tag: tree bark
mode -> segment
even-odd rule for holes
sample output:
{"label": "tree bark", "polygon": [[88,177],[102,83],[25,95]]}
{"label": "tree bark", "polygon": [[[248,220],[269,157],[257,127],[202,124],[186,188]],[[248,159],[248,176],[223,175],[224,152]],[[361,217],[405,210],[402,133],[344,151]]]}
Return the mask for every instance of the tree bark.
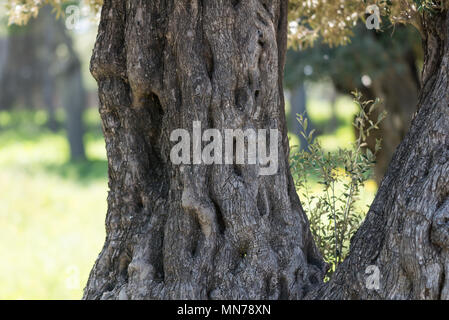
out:
{"label": "tree bark", "polygon": [[[424,37],[423,42],[425,57],[422,77],[423,86],[419,96],[418,111],[412,122],[410,130],[396,151],[376,197],[363,224],[352,239],[349,256],[338,269],[330,281],[308,295],[308,299],[449,299],[449,124],[449,16],[447,11],[436,13],[424,13],[423,18]],[[379,277],[378,286],[373,286],[370,282],[377,268]]]}
{"label": "tree bark", "polygon": [[[325,266],[314,244],[288,169],[288,150],[282,90],[282,78],[285,50],[287,1],[183,1],[133,1],[105,0],[91,68],[100,88],[101,112],[109,162],[109,187],[106,243],[92,271],[84,295],[85,299],[361,299],[428,299],[449,298],[449,235],[448,231],[449,211],[449,82],[449,17],[447,11],[423,15],[425,62],[418,112],[407,135],[395,154],[365,221],[352,240],[349,256],[337,270],[330,282],[322,284]],[[169,159],[171,130],[179,128],[191,130],[192,120],[199,120],[207,128],[278,128],[282,133],[278,175],[258,176],[258,165],[212,165],[174,166]],[[380,269],[379,288],[367,285],[367,270]]]}
{"label": "tree bark", "polygon": [[[98,82],[101,105],[100,109],[107,149],[109,169],[108,211],[106,220],[107,238],[90,276],[84,295],[86,299],[299,299],[324,277],[325,266],[315,246],[289,171],[288,158],[289,149],[286,128],[282,83],[287,31],[287,0],[263,1],[258,0],[238,1],[190,1],[184,0],[134,1],[105,0],[90,70]],[[282,133],[279,142],[279,169],[275,176],[259,176],[259,165],[173,165],[170,161],[170,132],[181,127],[192,133],[192,121],[201,121],[202,128],[233,129],[277,129]]]}

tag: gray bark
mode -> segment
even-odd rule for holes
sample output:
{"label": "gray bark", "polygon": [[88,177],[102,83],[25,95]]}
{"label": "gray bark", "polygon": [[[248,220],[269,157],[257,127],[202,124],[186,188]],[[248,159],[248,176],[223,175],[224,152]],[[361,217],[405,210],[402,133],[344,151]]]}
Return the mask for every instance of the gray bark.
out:
{"label": "gray bark", "polygon": [[[287,1],[133,1],[105,0],[90,70],[99,83],[102,119],[109,164],[109,190],[106,224],[107,237],[103,248],[91,272],[84,294],[85,299],[291,299],[427,298],[447,298],[449,288],[448,265],[449,174],[448,49],[449,19],[446,12],[424,20],[426,57],[419,111],[407,136],[397,151],[365,221],[353,239],[349,256],[338,269],[330,282],[322,284],[325,266],[315,246],[288,169],[288,146],[285,121],[282,82],[286,40]],[[191,130],[192,120],[199,120],[207,128],[277,128],[281,130],[279,172],[273,176],[257,176],[258,166],[215,165],[175,166],[169,160],[171,130],[179,128]],[[380,289],[372,291],[366,288],[365,270],[368,265],[376,265],[381,271]]]}
{"label": "gray bark", "polygon": [[[91,70],[99,85],[102,118],[109,163],[109,205],[106,222],[107,238],[103,249],[91,273],[84,295],[85,299],[298,299],[323,277],[325,266],[315,246],[289,172],[288,153],[282,82],[286,45],[287,1],[186,1],[137,1],[105,0],[98,35],[92,59]],[[168,139],[172,130],[182,128],[192,131],[193,120],[201,121],[203,128],[231,129],[262,128],[280,129],[282,136],[279,143],[279,172],[272,176],[258,176],[259,165],[215,165],[173,166],[168,158],[172,144]]]}

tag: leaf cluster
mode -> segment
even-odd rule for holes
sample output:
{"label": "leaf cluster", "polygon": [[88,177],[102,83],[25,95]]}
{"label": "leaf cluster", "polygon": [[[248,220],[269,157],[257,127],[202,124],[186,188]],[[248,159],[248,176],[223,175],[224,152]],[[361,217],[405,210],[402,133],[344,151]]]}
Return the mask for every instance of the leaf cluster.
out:
{"label": "leaf cluster", "polygon": [[[308,130],[308,120],[303,113],[297,115],[301,130],[301,134],[309,143],[309,150],[293,151],[290,158],[290,167],[294,178],[295,184],[310,222],[310,227],[316,243],[330,268],[327,277],[329,278],[345,257],[348,252],[351,237],[358,228],[364,215],[357,207],[361,189],[366,181],[371,178],[377,154],[381,147],[381,141],[377,140],[375,150],[369,150],[366,141],[372,131],[378,129],[378,125],[386,116],[385,111],[379,114],[377,121],[371,121],[370,116],[381,101],[364,101],[360,92],[353,92],[354,100],[360,109],[352,124],[358,133],[357,139],[349,149],[339,149],[334,152],[326,152],[320,144],[319,140],[314,138],[314,130]],[[317,180],[322,189],[318,193],[313,190],[313,180]]]}

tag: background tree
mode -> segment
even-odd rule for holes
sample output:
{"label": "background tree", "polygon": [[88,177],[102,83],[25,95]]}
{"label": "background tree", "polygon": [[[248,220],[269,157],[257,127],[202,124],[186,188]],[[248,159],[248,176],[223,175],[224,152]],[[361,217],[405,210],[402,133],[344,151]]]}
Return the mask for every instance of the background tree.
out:
{"label": "background tree", "polygon": [[[329,78],[339,93],[348,94],[357,89],[367,100],[374,100],[379,97],[382,101],[379,109],[371,114],[371,120],[375,123],[380,112],[387,111],[389,115],[380,125],[380,130],[372,133],[367,142],[371,151],[375,151],[375,140],[384,137],[388,137],[382,141],[382,148],[378,154],[375,170],[376,179],[379,184],[386,171],[387,167],[396,148],[407,132],[417,103],[420,84],[418,65],[422,65],[422,53],[420,36],[412,26],[388,26],[388,21],[384,21],[382,32],[374,32],[367,29],[364,23],[358,23],[350,42],[345,45],[330,47],[327,43],[318,42],[312,47],[304,47],[298,51],[290,49],[287,54],[286,75],[285,83],[288,88],[293,87],[306,81],[318,82]],[[313,73],[309,74],[303,73],[306,67],[313,69]]]}
{"label": "background tree", "polygon": [[[27,108],[43,107],[47,110],[48,118],[48,127],[54,131],[58,129],[58,124],[56,118],[56,103],[62,103],[66,114],[66,128],[72,160],[85,160],[85,153],[83,140],[84,130],[82,119],[83,112],[86,106],[86,93],[82,78],[80,61],[73,47],[72,40],[66,29],[62,20],[56,20],[51,7],[47,6],[41,9],[36,17],[31,19],[27,26],[10,25],[5,54],[5,60],[3,66],[0,70],[2,74],[0,78],[0,108],[5,109],[21,106]],[[22,88],[18,92],[16,88]]]}
{"label": "background tree", "polygon": [[288,130],[297,137],[300,143],[298,147],[302,150],[307,149],[309,144],[307,140],[299,133],[298,128],[297,114],[304,114],[308,119],[310,126],[314,128],[314,125],[310,118],[304,113],[306,112],[307,98],[306,91],[304,83],[299,82],[292,86],[289,90],[290,113],[287,117],[287,122]]}

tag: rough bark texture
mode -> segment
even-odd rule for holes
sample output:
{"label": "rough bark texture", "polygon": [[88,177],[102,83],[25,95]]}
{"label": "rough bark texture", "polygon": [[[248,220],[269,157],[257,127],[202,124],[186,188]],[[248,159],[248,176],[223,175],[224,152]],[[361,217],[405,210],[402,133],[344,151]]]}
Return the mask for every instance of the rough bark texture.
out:
{"label": "rough bark texture", "polygon": [[[315,247],[289,172],[282,81],[286,44],[287,0],[266,1],[258,0],[237,1],[223,0],[206,1],[168,0],[151,1],[135,0],[105,0],[97,40],[92,59],[91,70],[99,85],[101,113],[109,163],[109,187],[106,242],[89,278],[84,299],[299,299],[323,278],[325,266]],[[279,172],[272,176],[258,176],[259,165],[172,165],[168,156],[173,145],[169,140],[172,129],[184,128],[192,132],[193,120],[201,121],[203,128],[232,129],[279,129]]]}
{"label": "rough bark texture", "polygon": [[[411,129],[395,153],[391,163],[365,221],[352,240],[349,256],[337,270],[330,282],[308,295],[308,299],[449,299],[449,95],[449,13],[445,12],[424,15],[423,22],[425,39],[423,40],[425,55],[423,75],[423,87],[420,94],[417,113],[411,124]],[[378,289],[366,284],[370,275],[366,274],[370,265],[378,267],[380,278]]]}

